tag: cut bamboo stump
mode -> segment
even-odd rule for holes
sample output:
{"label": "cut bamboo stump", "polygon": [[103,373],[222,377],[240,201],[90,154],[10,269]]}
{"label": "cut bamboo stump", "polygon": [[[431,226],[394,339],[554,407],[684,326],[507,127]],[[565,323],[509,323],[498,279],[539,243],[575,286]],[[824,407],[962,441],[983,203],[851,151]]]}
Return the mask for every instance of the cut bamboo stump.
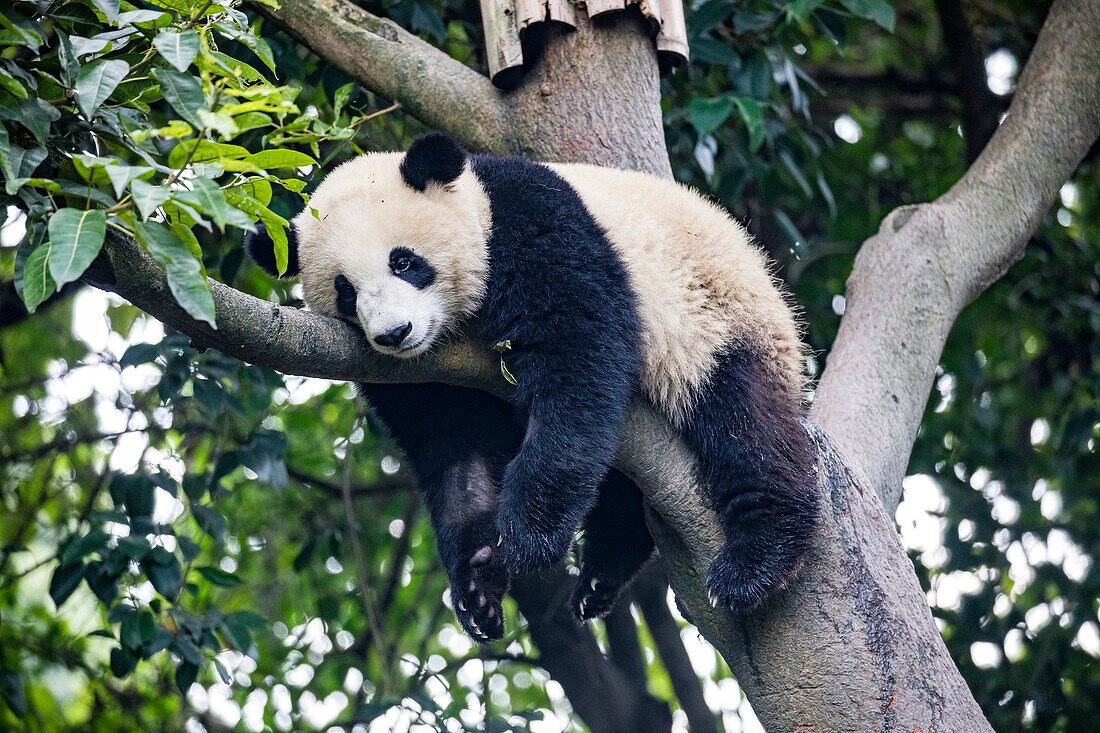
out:
{"label": "cut bamboo stump", "polygon": [[590,17],[594,18],[637,8],[651,26],[662,75],[687,63],[689,52],[682,0],[587,0],[580,4],[572,0],[480,0],[489,69],[492,81],[499,89],[513,89],[518,85],[524,73],[538,58],[539,44],[531,42],[538,28],[548,23],[559,23],[574,29],[577,24],[577,5],[581,5]]}

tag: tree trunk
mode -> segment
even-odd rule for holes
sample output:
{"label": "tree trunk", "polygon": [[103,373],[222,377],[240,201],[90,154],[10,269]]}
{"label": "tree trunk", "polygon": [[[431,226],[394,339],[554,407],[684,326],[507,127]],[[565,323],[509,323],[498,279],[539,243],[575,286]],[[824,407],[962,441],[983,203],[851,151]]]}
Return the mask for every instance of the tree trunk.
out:
{"label": "tree trunk", "polygon": [[[692,455],[664,420],[639,399],[631,407],[616,465],[636,481],[647,497],[647,515],[681,606],[708,640],[725,656],[766,729],[976,731],[990,730],[938,634],[912,566],[878,494],[888,497],[899,484],[946,332],[962,307],[1007,269],[1100,129],[1100,1],[1057,0],[1021,79],[1007,119],[964,180],[934,204],[895,211],[861,251],[849,286],[853,294],[815,400],[813,417],[834,436],[845,458],[818,426],[808,426],[820,450],[818,469],[823,514],[811,559],[791,587],[748,615],[710,608],[702,581],[723,537],[703,499]],[[341,0],[285,0],[273,16],[303,41],[375,91],[398,100],[424,121],[455,133],[474,149],[521,152],[540,159],[585,161],[670,175],[661,126],[655,49],[635,17],[619,16],[611,29],[581,19],[576,33],[550,32],[543,58],[516,91],[502,96],[483,78],[392,24]],[[219,330],[194,322],[173,302],[160,268],[135,244],[111,235],[91,279],[205,344],[248,361],[295,374],[365,381],[446,381],[510,396],[497,361],[460,337],[410,364],[376,356],[355,328],[330,319],[265,303],[213,282]]]}

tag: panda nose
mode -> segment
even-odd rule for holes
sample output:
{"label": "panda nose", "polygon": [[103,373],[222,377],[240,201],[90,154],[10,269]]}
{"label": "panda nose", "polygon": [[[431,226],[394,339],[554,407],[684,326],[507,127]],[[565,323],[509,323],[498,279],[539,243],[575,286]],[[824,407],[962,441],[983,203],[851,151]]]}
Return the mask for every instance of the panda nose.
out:
{"label": "panda nose", "polygon": [[412,323],[408,322],[372,338],[378,345],[391,348],[399,346],[412,330]]}

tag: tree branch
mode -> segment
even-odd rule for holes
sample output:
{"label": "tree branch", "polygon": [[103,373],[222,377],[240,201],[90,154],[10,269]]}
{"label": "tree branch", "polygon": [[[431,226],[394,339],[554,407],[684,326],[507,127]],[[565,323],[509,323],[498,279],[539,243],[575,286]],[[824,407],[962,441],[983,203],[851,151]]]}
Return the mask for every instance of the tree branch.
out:
{"label": "tree branch", "polygon": [[1100,4],[1093,0],[1058,0],[1053,5],[1019,83],[1007,116],[974,165],[953,188],[931,204],[898,208],[885,219],[878,233],[863,244],[847,284],[846,312],[815,396],[812,419],[827,430],[892,510],[900,499],[900,485],[945,340],[959,312],[1018,259],[1063,184],[1069,178],[1100,132]]}
{"label": "tree branch", "polygon": [[[816,551],[794,587],[748,616],[710,607],[703,582],[724,537],[697,481],[693,455],[665,421],[639,397],[631,405],[615,464],[640,486],[647,499],[647,518],[668,568],[676,596],[704,635],[726,658],[759,715],[780,730],[816,721],[826,707],[839,728],[872,729],[888,704],[899,722],[927,726],[937,719],[945,729],[986,730],[986,725],[941,641],[908,558],[889,519],[868,488],[850,476],[820,430],[812,429],[822,451],[821,490],[824,512]],[[116,293],[204,345],[244,360],[292,374],[373,382],[441,381],[479,388],[507,398],[511,390],[500,373],[499,359],[465,339],[455,339],[410,362],[375,355],[356,328],[327,317],[270,304],[211,281],[219,330],[193,320],[173,301],[163,272],[135,242],[110,233],[100,258],[86,276],[91,282]],[[560,611],[552,621],[592,637]],[[563,672],[547,669],[561,682]]]}
{"label": "tree branch", "polygon": [[400,27],[396,22],[373,15],[347,0],[281,0],[278,10],[253,2],[252,7],[275,22],[293,37],[376,93],[402,104],[402,108],[429,126],[447,130],[464,144],[474,149],[500,153],[508,152],[504,147],[509,138],[499,94],[490,80]]}

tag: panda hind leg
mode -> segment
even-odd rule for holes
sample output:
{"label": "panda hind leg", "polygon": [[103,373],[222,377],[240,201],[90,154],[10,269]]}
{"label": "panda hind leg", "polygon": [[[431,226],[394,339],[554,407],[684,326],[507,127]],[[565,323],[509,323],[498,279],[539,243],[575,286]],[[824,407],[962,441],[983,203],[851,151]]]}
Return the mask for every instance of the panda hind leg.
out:
{"label": "panda hind leg", "polygon": [[570,600],[570,608],[577,619],[581,621],[603,617],[610,613],[620,595],[653,553],[654,544],[645,522],[641,491],[626,476],[612,469],[600,486],[597,502],[584,521],[584,538],[581,553],[581,571]]}
{"label": "panda hind leg", "polygon": [[500,533],[496,521],[501,475],[507,462],[518,448],[521,434],[513,419],[512,407],[498,399],[474,390],[435,383],[410,385],[360,384],[360,391],[415,468],[419,487],[428,509],[442,563],[450,584],[451,605],[460,624],[471,637],[482,643],[501,638],[504,630],[502,600],[509,588],[510,577],[499,544]]}
{"label": "panda hind leg", "polygon": [[711,603],[737,609],[753,608],[786,585],[800,569],[810,546],[818,512],[813,445],[802,424],[800,398],[789,379],[747,347],[732,347],[719,360],[716,371],[684,427],[685,437],[697,452],[708,492],[726,535],[725,544],[708,571],[707,585]]}

